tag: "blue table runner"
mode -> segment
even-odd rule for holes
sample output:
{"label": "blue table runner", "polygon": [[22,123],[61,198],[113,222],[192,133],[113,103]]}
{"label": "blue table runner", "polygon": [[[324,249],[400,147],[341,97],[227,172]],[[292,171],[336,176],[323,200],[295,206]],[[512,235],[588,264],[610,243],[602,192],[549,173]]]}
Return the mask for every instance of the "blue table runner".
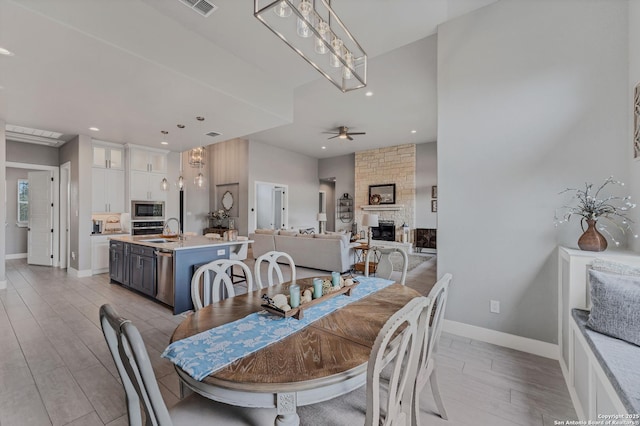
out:
{"label": "blue table runner", "polygon": [[162,356],[177,365],[196,380],[200,381],[212,373],[229,365],[235,361],[283,339],[338,309],[363,298],[394,283],[393,281],[374,277],[358,277],[359,285],[352,290],[351,296],[337,296],[304,310],[304,317],[300,320],[291,317],[285,318],[263,311],[253,313],[243,318],[200,333],[172,343],[163,351]]}

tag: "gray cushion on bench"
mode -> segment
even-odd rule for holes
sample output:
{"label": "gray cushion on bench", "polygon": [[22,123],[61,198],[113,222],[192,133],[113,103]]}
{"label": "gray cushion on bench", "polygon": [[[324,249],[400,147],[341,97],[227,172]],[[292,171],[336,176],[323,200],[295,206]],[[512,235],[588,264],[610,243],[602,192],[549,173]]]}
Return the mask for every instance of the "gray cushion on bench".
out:
{"label": "gray cushion on bench", "polygon": [[586,326],[589,315],[588,311],[573,309],[572,316],[601,366],[625,407],[629,413],[640,413],[640,347],[626,342],[594,331]]}
{"label": "gray cushion on bench", "polygon": [[640,277],[622,275],[590,270],[589,278],[592,307],[587,325],[596,331],[640,345]]}

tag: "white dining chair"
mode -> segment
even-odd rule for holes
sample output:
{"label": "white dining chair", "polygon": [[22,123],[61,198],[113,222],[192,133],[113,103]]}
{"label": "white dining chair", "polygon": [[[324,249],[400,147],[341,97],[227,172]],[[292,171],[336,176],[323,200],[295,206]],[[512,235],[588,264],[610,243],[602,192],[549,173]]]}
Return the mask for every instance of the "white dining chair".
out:
{"label": "white dining chair", "polygon": [[419,395],[429,381],[431,387],[435,402],[441,418],[447,421],[447,415],[439,389],[436,373],[436,362],[435,358],[441,333],[448,294],[448,288],[453,276],[447,272],[434,286],[429,293],[430,302],[428,308],[428,316],[430,323],[424,338],[418,363],[418,369],[416,377],[415,392],[413,404],[413,424],[420,425],[419,408]]}
{"label": "white dining chair", "polygon": [[[287,261],[290,267],[291,273],[291,281],[296,281],[296,271],[294,262],[291,256],[285,252],[271,251],[264,254],[256,259],[254,267],[254,274],[257,285],[260,288],[264,288],[261,276],[262,267],[261,266],[263,262],[268,262],[267,273],[268,286],[270,287],[276,284],[280,284],[285,281],[283,273],[278,261],[282,259]],[[274,274],[277,275],[278,282],[274,282]]]}
{"label": "white dining chair", "polygon": [[367,251],[367,254],[365,260],[365,266],[364,270],[365,276],[369,276],[369,268],[370,262],[377,262],[375,269],[376,276],[381,278],[390,279],[392,274],[394,271],[394,266],[391,257],[397,254],[402,258],[402,265],[399,270],[401,274],[400,284],[405,285],[406,278],[408,267],[408,256],[405,250],[400,248],[372,247]]}
{"label": "white dining chair", "polygon": [[[230,260],[242,261],[246,260],[248,256],[248,242],[248,237],[244,236],[238,236],[236,241],[245,241],[241,244],[237,244],[230,246]],[[233,284],[237,284],[242,282],[246,282],[247,276],[244,269],[240,267],[240,271],[242,275],[238,274],[232,269],[232,280]]]}
{"label": "white dining chair", "polygon": [[220,425],[268,425],[272,426],[276,413],[275,409],[237,407],[209,400],[195,393],[181,400],[168,410],[163,399],[143,340],[137,328],[128,320],[122,317],[109,305],[105,304],[100,307],[100,320],[103,333],[124,387],[128,414],[128,424],[132,426],[142,426],[143,422],[141,406],[144,411],[147,425],[169,426],[176,425],[205,426]]}
{"label": "white dining chair", "polygon": [[[389,318],[379,333],[373,345],[367,367],[366,385],[347,394],[321,403],[298,407],[297,411],[302,425],[328,424],[377,426],[381,425],[396,426],[411,426],[411,404],[413,400],[417,363],[422,345],[422,339],[427,333],[427,309],[429,301],[428,297],[416,297]],[[391,373],[385,381],[382,377],[383,370]]]}
{"label": "white dining chair", "polygon": [[235,291],[233,285],[232,276],[228,273],[236,266],[240,267],[243,271],[247,280],[247,292],[253,291],[253,282],[250,269],[246,264],[238,260],[224,259],[218,259],[203,265],[198,268],[194,274],[191,281],[191,295],[193,304],[196,311],[210,304],[221,300],[227,298],[235,296]]}

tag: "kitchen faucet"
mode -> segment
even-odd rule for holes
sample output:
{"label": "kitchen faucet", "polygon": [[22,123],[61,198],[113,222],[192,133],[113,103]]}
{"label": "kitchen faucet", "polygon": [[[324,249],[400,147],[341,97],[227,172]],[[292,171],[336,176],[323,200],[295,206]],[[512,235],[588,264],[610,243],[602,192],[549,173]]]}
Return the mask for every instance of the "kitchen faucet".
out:
{"label": "kitchen faucet", "polygon": [[166,235],[172,235],[171,230],[169,226],[169,222],[173,221],[177,222],[178,227],[177,230],[176,234],[180,240],[181,236],[180,229],[181,228],[179,219],[175,218],[176,217],[171,217],[165,221],[163,229],[163,234]]}

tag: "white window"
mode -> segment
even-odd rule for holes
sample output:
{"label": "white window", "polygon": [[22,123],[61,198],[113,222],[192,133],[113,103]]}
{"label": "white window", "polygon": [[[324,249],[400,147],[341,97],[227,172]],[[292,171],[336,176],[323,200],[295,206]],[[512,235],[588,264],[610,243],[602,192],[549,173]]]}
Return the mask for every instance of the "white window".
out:
{"label": "white window", "polygon": [[28,226],[28,181],[27,179],[18,179],[17,184],[17,225],[20,227],[24,227]]}

